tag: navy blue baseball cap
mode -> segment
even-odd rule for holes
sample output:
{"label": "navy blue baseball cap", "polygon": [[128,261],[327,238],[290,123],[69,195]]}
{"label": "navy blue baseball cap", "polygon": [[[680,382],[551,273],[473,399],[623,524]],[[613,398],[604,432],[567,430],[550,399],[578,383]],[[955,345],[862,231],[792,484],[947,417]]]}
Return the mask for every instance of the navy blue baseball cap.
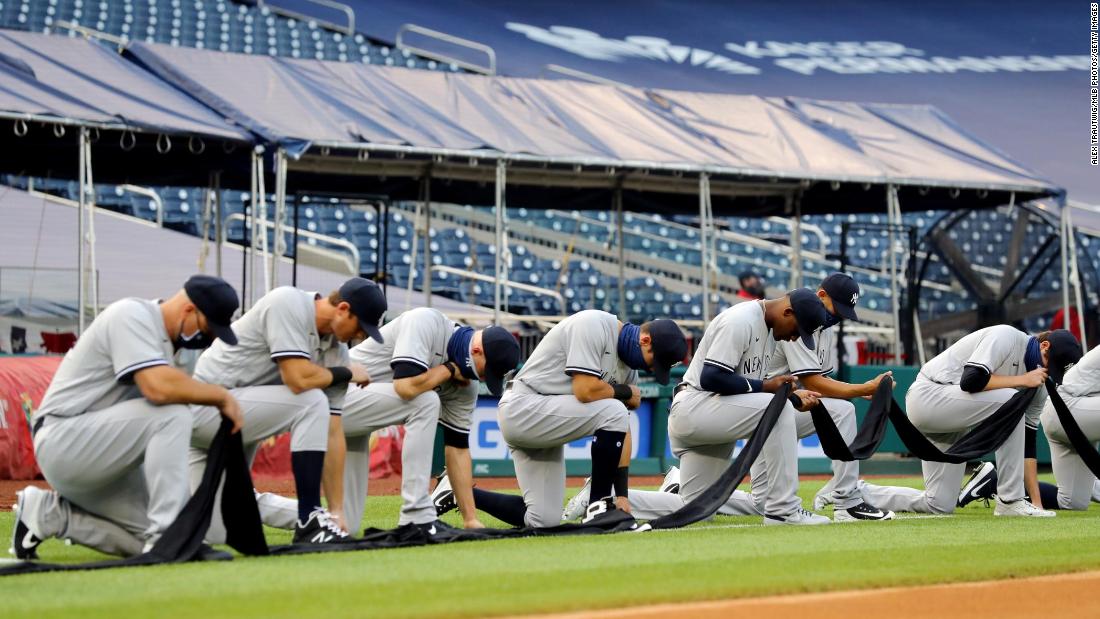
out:
{"label": "navy blue baseball cap", "polygon": [[378,343],[385,343],[379,328],[382,324],[388,307],[387,300],[383,291],[376,283],[366,279],[357,277],[348,280],[340,287],[339,292],[340,298],[351,306],[351,313],[357,317],[360,328],[370,337]]}
{"label": "navy blue baseball cap", "polygon": [[647,322],[653,354],[653,363],[651,369],[657,382],[664,385],[668,384],[670,380],[670,369],[678,363],[682,362],[687,354],[687,344],[682,330],[673,320],[665,319],[659,319]]}
{"label": "navy blue baseball cap", "polygon": [[826,324],[828,313],[820,299],[814,292],[807,288],[798,288],[788,293],[789,300],[796,319],[802,342],[812,351],[815,347],[813,333],[819,328]]}
{"label": "navy blue baseball cap", "polygon": [[495,396],[499,396],[503,391],[504,376],[517,368],[520,360],[520,348],[517,339],[505,328],[498,326],[492,326],[482,330],[482,345],[486,361],[485,376],[481,377],[489,391]]}
{"label": "navy blue baseball cap", "polygon": [[184,290],[190,300],[203,315],[210,329],[217,338],[230,345],[236,345],[238,340],[230,327],[233,315],[239,307],[239,298],[233,287],[221,278],[207,275],[194,275],[185,282]]}
{"label": "navy blue baseball cap", "polygon": [[1079,361],[1083,353],[1081,344],[1070,330],[1059,329],[1050,331],[1047,340],[1050,344],[1048,355],[1047,371],[1050,378],[1057,384],[1061,385],[1065,373],[1075,364]]}
{"label": "navy blue baseball cap", "polygon": [[825,278],[821,283],[821,287],[830,297],[836,314],[845,319],[858,320],[855,308],[861,292],[858,284],[850,275],[839,272],[834,272]]}

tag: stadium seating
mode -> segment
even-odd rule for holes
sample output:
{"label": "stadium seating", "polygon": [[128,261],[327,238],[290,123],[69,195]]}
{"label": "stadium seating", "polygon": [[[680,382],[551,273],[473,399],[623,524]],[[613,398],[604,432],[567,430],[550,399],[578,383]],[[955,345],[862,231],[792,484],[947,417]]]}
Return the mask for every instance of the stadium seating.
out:
{"label": "stadium seating", "polygon": [[225,0],[8,0],[0,4],[0,28],[75,35],[76,33],[58,26],[57,22],[64,21],[130,40],[241,53],[352,62],[432,70],[459,71],[457,66],[422,58],[359,34],[351,36],[322,27],[315,21],[301,21],[278,14],[268,7],[237,3]]}

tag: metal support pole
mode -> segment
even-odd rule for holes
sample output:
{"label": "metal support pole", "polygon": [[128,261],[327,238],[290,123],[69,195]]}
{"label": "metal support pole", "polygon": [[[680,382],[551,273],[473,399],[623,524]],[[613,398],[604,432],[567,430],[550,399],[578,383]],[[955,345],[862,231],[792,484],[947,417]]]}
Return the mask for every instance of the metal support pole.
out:
{"label": "metal support pole", "polygon": [[887,205],[888,209],[890,277],[891,287],[891,301],[893,324],[893,359],[895,364],[900,364],[901,358],[900,329],[901,325],[900,318],[897,255],[896,230],[901,225],[900,206],[898,200],[896,187],[891,184],[887,188],[888,196]]}
{"label": "metal support pole", "polygon": [[294,197],[293,208],[293,230],[292,245],[294,252],[292,266],[292,280],[291,285],[297,288],[298,280],[299,250],[298,246],[299,242],[299,234],[300,196],[297,192]]}
{"label": "metal support pole", "polygon": [[1063,325],[1068,327],[1070,318],[1069,282],[1068,267],[1069,263],[1068,256],[1068,207],[1063,199],[1059,201],[1061,206],[1060,219],[1060,234],[1059,234],[1061,265],[1061,281],[1063,320]]}
{"label": "metal support pole", "polygon": [[[409,255],[409,271],[406,286],[406,291],[404,303],[408,307],[412,307],[412,292],[414,288],[415,277],[417,272],[416,265],[416,260],[419,249],[419,244],[421,221],[423,205],[423,196],[421,192],[421,199],[416,202],[413,220],[413,233]],[[423,190],[423,184],[419,189]]]}
{"label": "metal support pole", "polygon": [[507,276],[506,272],[505,257],[506,249],[505,220],[504,211],[505,207],[506,161],[498,159],[496,171],[495,194],[496,238],[495,272],[494,303],[494,324],[500,324],[501,318],[503,283]]}
{"label": "metal support pole", "polygon": [[710,320],[709,276],[710,270],[708,246],[709,242],[711,224],[710,213],[710,195],[709,174],[701,173],[699,179],[700,229],[700,245],[701,253],[700,257],[702,294],[702,318],[705,324]]}
{"label": "metal support pole", "polygon": [[432,304],[432,269],[431,232],[431,170],[430,167],[422,180],[422,188],[421,193],[423,202],[425,225],[424,224],[425,243],[424,248],[425,264],[423,278],[423,285],[425,296],[425,305],[430,308]]}
{"label": "metal support pole", "polygon": [[801,217],[801,201],[795,199],[793,194],[787,194],[786,199],[786,213],[793,215],[791,229],[791,270],[790,289],[802,287],[803,277],[802,240]]}
{"label": "metal support pole", "polygon": [[281,259],[286,250],[286,241],[284,237],[284,223],[286,212],[287,162],[285,151],[281,148],[276,151],[275,162],[276,169],[275,174],[275,208],[273,232],[273,250],[269,258],[270,262],[270,268],[268,290],[278,287],[278,270]]}
{"label": "metal support pole", "polygon": [[88,128],[81,127],[79,135],[78,148],[78,175],[79,185],[78,208],[78,327],[77,336],[83,335],[85,328],[86,285],[84,263],[85,246],[84,231],[84,221],[86,201],[85,189],[86,179],[86,145],[88,141]]}
{"label": "metal support pole", "polygon": [[[619,319],[624,322],[628,321],[629,312],[626,304],[625,285],[625,249],[624,226],[624,215],[621,182],[614,188],[613,203],[616,215],[618,254],[618,309]],[[562,311],[566,311],[563,306]]]}
{"label": "metal support pole", "polygon": [[99,302],[98,297],[98,281],[96,248],[97,243],[95,231],[95,200],[91,145],[91,141],[86,138],[84,146],[86,151],[85,158],[86,171],[85,176],[88,192],[91,197],[91,201],[87,206],[87,228],[86,233],[88,248],[88,286],[90,306],[93,321],[98,315]]}
{"label": "metal support pole", "polygon": [[[837,326],[837,361],[839,366],[838,371],[842,380],[847,380],[848,374],[846,360],[846,351],[844,337],[844,321],[841,321]],[[850,225],[848,221],[842,221],[841,226],[840,244],[839,265],[839,270],[844,273],[848,265],[847,243]]]}
{"label": "metal support pole", "polygon": [[223,217],[224,217],[221,186],[220,182],[221,178],[221,171],[214,172],[214,198],[215,250],[216,274],[219,278],[223,278],[222,250],[222,246],[225,236],[223,224]]}

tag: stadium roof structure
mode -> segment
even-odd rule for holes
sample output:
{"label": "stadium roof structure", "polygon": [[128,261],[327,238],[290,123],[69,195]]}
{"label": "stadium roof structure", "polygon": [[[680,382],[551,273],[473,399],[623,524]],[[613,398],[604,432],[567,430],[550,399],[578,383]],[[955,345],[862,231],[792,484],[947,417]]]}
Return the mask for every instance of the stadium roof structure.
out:
{"label": "stadium roof structure", "polygon": [[[507,162],[509,197],[529,207],[556,206],[585,190],[622,188],[633,209],[695,210],[701,173],[708,175],[716,208],[749,214],[792,214],[792,195],[801,213],[884,211],[887,185],[899,186],[902,210],[991,207],[1007,203],[1012,191],[1018,200],[1060,194],[1060,188],[968,133],[931,106],[836,102],[647,89],[555,80],[498,77],[380,67],[358,64],[232,54],[135,42],[125,53],[144,67],[290,155],[291,186],[332,186],[334,176],[354,177],[358,189],[395,197],[416,198],[418,182],[402,184],[395,179],[433,178],[432,194],[439,200],[475,202],[491,199],[495,160]],[[638,194],[685,194],[696,196],[679,204]],[[594,198],[589,205],[606,209],[610,200]]]}

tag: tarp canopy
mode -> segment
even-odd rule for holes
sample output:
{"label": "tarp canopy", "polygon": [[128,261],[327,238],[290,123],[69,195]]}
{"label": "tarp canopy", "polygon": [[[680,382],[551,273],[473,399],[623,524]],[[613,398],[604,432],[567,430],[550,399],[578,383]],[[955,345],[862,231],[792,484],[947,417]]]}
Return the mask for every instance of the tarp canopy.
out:
{"label": "tarp canopy", "polygon": [[249,133],[229,123],[205,106],[168,84],[156,79],[100,44],[82,39],[5,30],[0,32],[0,69],[5,77],[0,82],[0,112],[12,115],[30,114],[39,116],[107,124],[160,133],[195,135],[245,141],[253,141]]}
{"label": "tarp canopy", "polygon": [[[991,0],[956,2],[837,0],[833,1],[739,2],[700,0],[689,2],[530,0],[523,2],[487,2],[476,0],[342,0],[355,10],[357,28],[371,37],[393,42],[402,24],[413,23],[489,45],[495,50],[498,74],[521,77],[560,76],[545,67],[554,64],[635,86],[679,90],[934,105],[983,141],[996,146],[1069,191],[1069,198],[1100,205],[1100,183],[1089,161],[1088,108],[1089,66],[1086,6],[1070,0],[1007,3]],[[406,34],[405,42],[484,66],[485,53]],[[341,23],[342,14],[308,0],[265,0],[266,4]]]}
{"label": "tarp canopy", "polygon": [[138,43],[128,50],[144,66],[265,139],[286,144],[407,146],[432,151],[489,151],[557,162],[646,168],[679,167],[764,177],[884,183],[888,182],[1040,192],[1055,192],[1053,184],[969,135],[933,107],[850,103],[638,89],[564,81],[496,77],[376,67],[367,65],[232,54]]}

